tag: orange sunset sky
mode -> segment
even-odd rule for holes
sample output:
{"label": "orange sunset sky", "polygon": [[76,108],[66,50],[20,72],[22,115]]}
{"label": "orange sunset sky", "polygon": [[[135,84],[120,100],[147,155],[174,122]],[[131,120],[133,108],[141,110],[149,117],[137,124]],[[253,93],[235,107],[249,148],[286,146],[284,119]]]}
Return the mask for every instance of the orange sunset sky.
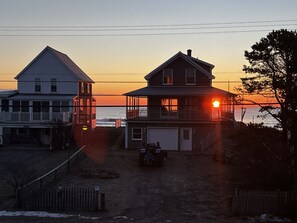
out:
{"label": "orange sunset sky", "polygon": [[[271,30],[283,28],[296,30],[297,20],[296,12],[297,0],[265,0],[261,1],[215,0],[204,1],[196,0],[187,1],[153,0],[149,1],[135,0],[112,0],[108,1],[92,0],[81,1],[77,0],[55,0],[47,1],[25,0],[0,0],[0,89],[16,89],[14,78],[38,53],[48,46],[67,54],[77,65],[95,81],[93,93],[97,95],[105,95],[97,97],[97,105],[125,105],[125,98],[121,94],[146,86],[144,76],[179,51],[186,53],[186,49],[192,49],[192,56],[215,65],[213,72],[216,78],[212,86],[232,91],[244,75],[242,71],[243,64],[247,63],[244,57],[244,50],[250,50],[251,45],[267,35]],[[227,81],[231,81],[229,87]]]}

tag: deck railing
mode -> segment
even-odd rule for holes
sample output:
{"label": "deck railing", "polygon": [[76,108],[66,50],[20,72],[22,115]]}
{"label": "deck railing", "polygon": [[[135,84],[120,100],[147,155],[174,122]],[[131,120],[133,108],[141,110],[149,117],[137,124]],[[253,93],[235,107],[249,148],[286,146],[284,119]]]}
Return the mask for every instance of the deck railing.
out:
{"label": "deck railing", "polygon": [[56,113],[52,112],[53,113],[45,112],[0,112],[0,122],[5,123],[32,123],[49,122],[53,121],[60,120],[64,122],[70,122],[71,120],[71,113],[69,112]]}

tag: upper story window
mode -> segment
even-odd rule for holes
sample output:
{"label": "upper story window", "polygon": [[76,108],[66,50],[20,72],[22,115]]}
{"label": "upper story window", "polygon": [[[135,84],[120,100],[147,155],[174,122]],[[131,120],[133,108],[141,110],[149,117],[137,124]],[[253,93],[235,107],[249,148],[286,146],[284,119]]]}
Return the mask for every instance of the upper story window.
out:
{"label": "upper story window", "polygon": [[173,83],[173,69],[164,69],[163,72],[163,85],[172,85]]}
{"label": "upper story window", "polygon": [[35,92],[41,92],[41,85],[40,78],[35,78]]}
{"label": "upper story window", "polygon": [[51,81],[51,92],[57,92],[57,82],[56,78],[52,78]]}
{"label": "upper story window", "polygon": [[90,84],[88,84],[88,94],[91,94],[92,89],[92,85]]}
{"label": "upper story window", "polygon": [[80,82],[80,92],[83,93],[85,92],[85,90],[84,87],[85,89],[84,83],[85,82]]}
{"label": "upper story window", "polygon": [[186,85],[195,85],[196,83],[196,70],[193,68],[188,68],[187,70],[186,68],[186,72],[185,79]]}

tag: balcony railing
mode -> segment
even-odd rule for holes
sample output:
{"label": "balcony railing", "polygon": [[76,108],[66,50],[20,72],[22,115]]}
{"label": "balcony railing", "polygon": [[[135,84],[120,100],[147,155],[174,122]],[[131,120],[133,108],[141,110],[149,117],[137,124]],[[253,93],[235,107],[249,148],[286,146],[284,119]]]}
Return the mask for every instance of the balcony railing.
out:
{"label": "balcony railing", "polygon": [[220,109],[214,108],[208,110],[200,109],[180,109],[176,111],[165,111],[160,108],[147,109],[147,107],[140,107],[134,109],[128,108],[126,116],[128,120],[145,120],[150,121],[150,120],[154,121],[158,120],[179,121],[216,121],[230,121],[234,120],[234,113],[230,111],[228,112],[222,112]]}
{"label": "balcony railing", "polygon": [[30,112],[0,112],[0,122],[3,123],[46,123],[56,121],[60,121],[68,123],[71,122],[71,113],[69,112],[56,113],[38,112],[28,113]]}
{"label": "balcony railing", "polygon": [[128,108],[127,114],[127,118],[128,120],[135,119],[142,120],[140,119],[147,120],[189,120],[204,121],[217,121],[218,117],[217,113],[215,114],[215,118],[212,112],[213,111],[197,110],[187,110],[169,111],[165,111],[161,109],[148,110],[145,108],[138,108],[140,109],[129,110]]}

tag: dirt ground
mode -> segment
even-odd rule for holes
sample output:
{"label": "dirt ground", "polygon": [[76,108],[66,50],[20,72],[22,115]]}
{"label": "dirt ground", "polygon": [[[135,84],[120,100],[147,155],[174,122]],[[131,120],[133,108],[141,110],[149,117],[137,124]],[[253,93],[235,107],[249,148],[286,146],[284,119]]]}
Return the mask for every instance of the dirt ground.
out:
{"label": "dirt ground", "polygon": [[[232,165],[228,165],[213,161],[211,156],[195,155],[190,152],[170,152],[162,167],[140,167],[138,164],[138,151],[132,150],[125,150],[121,146],[111,149],[99,143],[94,143],[86,152],[87,156],[72,172],[70,175],[64,177],[56,186],[99,186],[101,191],[106,194],[107,213],[99,213],[100,222],[234,222],[234,219],[228,216],[228,198],[234,191],[240,181],[241,176],[236,167]],[[98,138],[95,141],[103,140]]]}
{"label": "dirt ground", "polygon": [[[75,165],[70,174],[63,176],[54,186],[99,186],[102,193],[105,193],[107,211],[96,213],[69,213],[76,216],[67,218],[10,217],[0,217],[0,222],[14,222],[18,223],[31,222],[41,223],[58,222],[98,222],[103,223],[120,222],[159,223],[203,222],[207,223],[222,222],[230,223],[256,222],[247,218],[231,217],[228,211],[228,197],[234,193],[235,188],[244,183],[244,177],[237,165],[214,162],[210,155],[196,155],[190,152],[170,152],[162,167],[139,167],[138,162],[138,151],[123,149],[121,141],[109,138],[107,131],[100,131],[91,139],[91,144],[86,151],[86,158]],[[88,217],[79,217],[78,215],[86,216]],[[117,138],[121,140],[121,135]]]}

